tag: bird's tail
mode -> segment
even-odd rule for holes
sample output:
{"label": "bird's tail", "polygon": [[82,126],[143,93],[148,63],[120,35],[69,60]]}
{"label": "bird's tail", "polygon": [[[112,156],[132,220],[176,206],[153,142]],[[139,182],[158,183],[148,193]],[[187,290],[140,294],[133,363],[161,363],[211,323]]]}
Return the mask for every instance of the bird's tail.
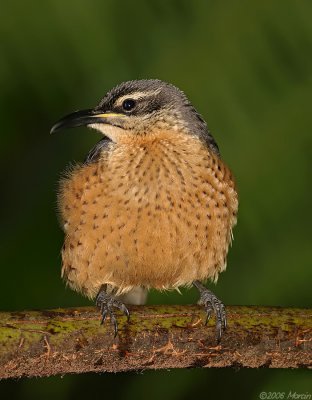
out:
{"label": "bird's tail", "polygon": [[145,304],[147,299],[148,291],[146,288],[140,287],[135,287],[128,292],[119,296],[118,297],[119,300],[126,304],[139,305],[143,305]]}

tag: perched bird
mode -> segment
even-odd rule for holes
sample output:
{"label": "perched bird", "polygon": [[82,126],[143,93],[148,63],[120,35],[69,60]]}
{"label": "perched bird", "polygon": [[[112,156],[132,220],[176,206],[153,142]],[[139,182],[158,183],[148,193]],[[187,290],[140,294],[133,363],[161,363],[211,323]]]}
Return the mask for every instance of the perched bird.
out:
{"label": "perched bird", "polygon": [[71,168],[61,181],[58,198],[58,205],[65,237],[62,253],[62,275],[70,287],[91,298],[96,298],[96,303],[100,308],[103,322],[108,314],[117,334],[116,308],[129,317],[128,309],[118,296],[138,287],[162,290],[194,285],[200,292],[200,304],[204,305],[208,319],[213,311],[216,316],[216,327],[218,341],[226,324],[225,308],[219,299],[200,282],[210,279],[216,281],[219,273],[225,269],[227,254],[237,216],[238,198],[231,172],[221,159],[218,147],[204,120],[191,104],[183,92],[174,86],[159,80],[136,80],[123,83],[109,91],[94,109],[75,112],[61,119],[52,127],[51,134],[61,129],[85,125],[102,133],[104,137],[89,153],[84,163]]}

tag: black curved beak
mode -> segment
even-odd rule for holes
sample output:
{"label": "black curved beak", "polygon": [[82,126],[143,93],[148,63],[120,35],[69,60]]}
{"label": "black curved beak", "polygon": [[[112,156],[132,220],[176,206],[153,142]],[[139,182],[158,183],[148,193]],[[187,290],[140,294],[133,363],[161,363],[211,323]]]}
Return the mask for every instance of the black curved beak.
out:
{"label": "black curved beak", "polygon": [[57,122],[53,126],[50,131],[51,135],[52,134],[59,131],[63,129],[71,128],[93,124],[98,123],[111,123],[107,118],[114,117],[119,117],[122,115],[110,112],[104,113],[101,111],[95,111],[91,109],[86,109],[88,110],[83,110],[74,112],[62,118]]}

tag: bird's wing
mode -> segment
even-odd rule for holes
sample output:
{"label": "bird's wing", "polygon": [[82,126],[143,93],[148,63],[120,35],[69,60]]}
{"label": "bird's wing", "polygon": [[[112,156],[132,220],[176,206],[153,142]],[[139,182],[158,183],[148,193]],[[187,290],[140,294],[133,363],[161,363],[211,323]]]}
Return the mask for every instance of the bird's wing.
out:
{"label": "bird's wing", "polygon": [[105,137],[99,141],[89,152],[84,162],[85,163],[87,164],[92,163],[98,161],[102,151],[106,149],[108,149],[109,144],[112,143],[110,139],[106,137]]}

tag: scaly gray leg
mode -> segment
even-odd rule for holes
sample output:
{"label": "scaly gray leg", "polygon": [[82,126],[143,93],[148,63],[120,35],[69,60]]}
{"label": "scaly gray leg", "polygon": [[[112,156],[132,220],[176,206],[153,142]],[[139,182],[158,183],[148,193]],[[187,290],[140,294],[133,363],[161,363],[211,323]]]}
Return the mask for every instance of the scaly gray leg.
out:
{"label": "scaly gray leg", "polygon": [[200,297],[198,304],[204,305],[207,314],[206,323],[207,324],[210,318],[212,311],[216,314],[216,328],[217,340],[220,344],[222,333],[226,328],[226,316],[225,307],[223,303],[209,290],[199,281],[194,281],[193,284],[199,291]]}
{"label": "scaly gray leg", "polygon": [[96,304],[100,309],[102,317],[101,324],[103,324],[108,314],[109,314],[111,323],[114,328],[114,337],[117,337],[118,327],[117,320],[113,309],[116,308],[123,312],[127,317],[128,322],[130,318],[130,314],[126,306],[120,301],[115,298],[114,295],[107,293],[107,285],[102,285],[97,295],[96,300]]}

